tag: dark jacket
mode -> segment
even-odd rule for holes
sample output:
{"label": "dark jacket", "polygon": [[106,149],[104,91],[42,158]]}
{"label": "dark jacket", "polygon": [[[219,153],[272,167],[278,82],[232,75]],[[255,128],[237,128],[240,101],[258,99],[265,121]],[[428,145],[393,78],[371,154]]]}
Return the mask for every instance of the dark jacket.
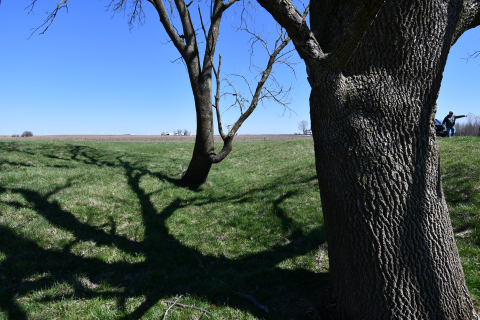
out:
{"label": "dark jacket", "polygon": [[453,128],[455,126],[455,122],[457,118],[461,118],[466,116],[464,115],[451,115],[453,116],[447,115],[444,119],[442,123],[446,125],[445,126],[449,128]]}

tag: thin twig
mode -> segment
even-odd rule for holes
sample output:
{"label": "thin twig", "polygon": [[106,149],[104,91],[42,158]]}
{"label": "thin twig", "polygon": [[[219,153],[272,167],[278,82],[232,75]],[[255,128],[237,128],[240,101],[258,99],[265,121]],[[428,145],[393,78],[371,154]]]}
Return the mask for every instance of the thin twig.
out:
{"label": "thin twig", "polygon": [[201,268],[202,268],[203,270],[204,266],[200,258],[196,255],[195,256],[197,259]]}
{"label": "thin twig", "polygon": [[264,306],[257,302],[255,298],[249,295],[244,294],[240,292],[235,291],[229,287],[226,283],[219,279],[214,277],[213,279],[214,279],[220,282],[226,286],[232,292],[241,298],[248,301],[252,303],[262,311],[266,312],[264,313],[269,313],[269,310],[267,306]]}
{"label": "thin twig", "polygon": [[[68,0],[60,0],[62,1],[58,2],[56,8],[51,12],[46,11],[47,16],[42,24],[36,28],[34,28],[29,38],[31,38],[34,33],[38,30],[40,29],[48,23],[48,24],[40,34],[44,34],[48,29],[53,22],[56,17],[58,13],[62,8],[66,8],[66,9],[68,13]],[[29,5],[26,9],[30,8],[29,12],[33,12],[33,8],[36,2],[36,0]]]}
{"label": "thin twig", "polygon": [[258,308],[262,311],[266,313],[269,313],[269,310],[267,306],[261,305],[261,304],[257,302],[255,298],[249,295],[244,294],[240,292],[235,291],[231,289],[229,290],[241,298],[248,301],[252,303]]}
{"label": "thin twig", "polygon": [[209,314],[211,313],[206,310],[195,306],[188,305],[177,303],[176,302],[167,300],[162,302],[163,303],[175,305],[184,308],[188,308],[198,310],[204,312],[205,314]]}
{"label": "thin twig", "polygon": [[171,308],[175,305],[182,296],[181,294],[176,300],[166,311],[164,315],[163,320],[165,320],[167,315],[167,314]]}
{"label": "thin twig", "polygon": [[82,253],[81,256],[83,256],[94,247],[97,243],[103,236],[102,236],[98,238],[93,245]]}
{"label": "thin twig", "polygon": [[205,27],[203,21],[202,15],[201,13],[200,6],[198,6],[198,9],[200,18],[201,26],[203,30],[206,41],[208,41],[208,39]]}

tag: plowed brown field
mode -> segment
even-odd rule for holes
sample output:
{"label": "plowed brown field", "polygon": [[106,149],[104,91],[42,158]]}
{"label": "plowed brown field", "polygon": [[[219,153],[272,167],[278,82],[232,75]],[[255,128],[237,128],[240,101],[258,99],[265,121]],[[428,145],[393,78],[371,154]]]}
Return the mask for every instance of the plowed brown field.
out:
{"label": "plowed brown field", "polygon": [[[0,135],[0,140],[20,141],[29,140],[51,140],[74,141],[88,141],[111,142],[168,142],[191,141],[195,141],[195,136],[173,136],[151,135],[53,135],[35,136],[26,138],[18,137],[14,138],[10,136]],[[312,140],[312,136],[308,135],[239,135],[235,137],[234,141],[263,141],[276,140],[274,141],[283,140]],[[220,136],[215,136],[215,141],[220,141],[222,140]]]}

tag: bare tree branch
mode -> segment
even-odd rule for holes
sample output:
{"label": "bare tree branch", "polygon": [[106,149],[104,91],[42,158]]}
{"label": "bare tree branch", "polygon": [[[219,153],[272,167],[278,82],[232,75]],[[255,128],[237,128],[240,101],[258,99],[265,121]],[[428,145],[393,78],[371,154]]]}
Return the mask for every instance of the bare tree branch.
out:
{"label": "bare tree branch", "polygon": [[271,91],[268,90],[268,88],[264,88],[264,85],[271,73],[274,65],[279,54],[287,45],[290,41],[290,37],[288,37],[276,48],[270,56],[267,66],[262,73],[262,76],[260,80],[257,84],[252,100],[248,108],[241,116],[234,125],[231,132],[235,133],[246,118],[251,114],[258,104],[260,100],[262,89],[264,89],[271,94],[272,99],[273,97],[278,102],[280,102]]}
{"label": "bare tree branch", "polygon": [[200,8],[200,6],[198,6],[198,8],[201,24],[202,29],[206,40],[207,40],[207,35],[206,30],[204,25],[202,16]]}
{"label": "bare tree branch", "polygon": [[474,59],[480,56],[480,51],[477,50],[475,51],[471,54],[470,55],[469,53],[467,58],[462,58],[467,61],[465,62],[468,62],[468,60],[473,59]]}
{"label": "bare tree branch", "polygon": [[[243,115],[244,104],[249,102],[250,101],[245,98],[244,98],[242,93],[238,91],[232,82],[229,78],[227,78],[223,79],[227,82],[227,86],[231,88],[234,92],[225,92],[222,96],[230,95],[234,97],[234,101],[224,112],[228,111],[231,108],[237,106],[240,110],[241,115]],[[250,89],[250,84],[246,78],[243,75],[239,74],[230,74],[229,77],[238,77],[244,80],[244,81],[249,88],[251,95],[253,95],[253,93]]]}
{"label": "bare tree branch", "polygon": [[[206,38],[206,45],[203,63],[203,76],[206,76],[212,70],[213,66],[213,60],[215,52],[215,49],[219,34],[220,22],[224,12],[231,6],[235,3],[241,0],[230,0],[226,4],[221,0],[214,0],[213,5],[211,16],[210,26],[208,31],[208,35]],[[202,25],[203,28],[203,22]]]}
{"label": "bare tree branch", "polygon": [[[46,11],[44,12],[48,15],[47,16],[41,25],[36,28],[34,28],[28,39],[35,33],[40,29],[41,29],[46,25],[42,32],[38,33],[40,34],[44,34],[48,29],[53,22],[56,17],[58,13],[61,9],[66,8],[67,14],[68,12],[68,0],[61,0],[61,1],[57,3],[56,7],[52,12]],[[37,0],[33,0],[30,5],[25,8],[29,10],[28,13],[32,13]]]}
{"label": "bare tree branch", "polygon": [[207,34],[205,37],[206,39],[206,43],[203,64],[203,76],[207,76],[210,74],[213,67],[213,60],[215,52],[216,44],[218,39],[220,23],[223,14],[225,10],[223,10],[223,0],[214,0],[212,9],[211,10],[210,26],[208,32],[208,34],[206,31],[203,24],[203,20],[200,13],[201,23],[204,30],[204,34]]}
{"label": "bare tree branch", "polygon": [[162,0],[148,0],[155,8],[159,15],[160,21],[162,24],[170,39],[173,43],[179,52],[183,57],[186,51],[186,47],[185,44],[171,22],[165,7]]}
{"label": "bare tree branch", "polygon": [[[246,83],[252,97],[250,105],[244,112],[244,105],[250,101],[243,97],[242,93],[238,91],[230,80],[226,79],[227,84],[234,92],[227,92],[223,95],[231,95],[235,97],[235,101],[230,106],[227,110],[234,106],[240,107],[241,116],[248,112],[252,112],[258,103],[263,101],[263,99],[269,99],[283,106],[285,110],[291,110],[288,106],[292,101],[287,99],[292,87],[285,89],[283,85],[278,82],[271,72],[275,63],[283,64],[294,70],[292,66],[293,62],[288,59],[293,56],[293,49],[282,53],[282,51],[290,41],[290,39],[283,28],[279,30],[279,37],[276,39],[273,52],[270,52],[266,38],[259,35],[249,29],[248,26],[242,27],[242,25],[236,27],[238,30],[246,32],[252,36],[250,54],[253,55],[254,46],[257,42],[265,49],[270,56],[266,69],[263,69],[255,65],[251,66],[258,71],[261,78],[257,84],[255,91],[252,91],[250,84],[243,74],[236,73],[229,76],[239,77]],[[266,82],[270,76],[270,82],[274,85],[276,89],[271,88]],[[308,6],[302,16],[305,18],[308,13],[309,8]]]}
{"label": "bare tree branch", "polygon": [[[271,54],[268,48],[267,42],[252,32],[248,30],[248,27],[242,27],[241,30],[246,31],[251,34],[254,42],[260,42],[269,55],[269,59],[266,68],[260,71],[259,75],[261,75],[260,79],[257,84],[254,92],[244,75],[237,73],[229,76],[239,77],[244,80],[248,87],[251,95],[253,96],[251,101],[247,100],[235,87],[233,83],[227,77],[225,80],[227,84],[233,91],[224,93],[223,96],[228,95],[234,96],[235,101],[227,110],[233,106],[239,106],[241,114],[230,130],[227,135],[221,134],[224,141],[224,145],[221,151],[217,154],[210,154],[210,160],[213,164],[222,161],[228,155],[232,148],[232,142],[235,135],[238,130],[243,123],[257,107],[258,103],[265,99],[271,99],[287,108],[289,101],[284,101],[292,87],[285,91],[282,85],[279,84],[273,76],[272,80],[278,89],[274,90],[265,85],[272,72],[274,64],[278,62],[279,57],[284,57],[286,54],[281,54],[282,50],[287,46],[290,41],[290,37],[284,37],[284,33],[280,32],[279,38],[275,42],[275,47]],[[217,96],[219,86],[218,73],[214,70],[217,77]],[[219,109],[217,107],[217,119],[220,119]],[[245,109],[245,104],[250,102],[248,108]],[[285,60],[281,60],[281,63],[289,63]],[[222,124],[219,121],[219,132]],[[305,17],[308,12],[309,7],[307,7]]]}
{"label": "bare tree branch", "polygon": [[[142,4],[142,0],[130,0],[130,13],[128,13],[128,24],[130,29],[132,29],[134,24],[138,19],[138,23],[140,26],[144,24],[145,20],[145,15]],[[112,10],[114,15],[117,13],[124,12],[125,14],[129,0],[110,0],[110,4],[106,6],[106,10]]]}
{"label": "bare tree branch", "polygon": [[218,129],[220,134],[222,138],[222,140],[225,140],[225,134],[224,134],[221,122],[220,105],[219,107],[220,99],[220,80],[221,60],[221,55],[219,55],[219,60],[218,71],[216,70],[214,64],[213,67],[216,79],[216,89],[215,102],[214,106],[216,110],[216,113],[218,125]]}
{"label": "bare tree branch", "polygon": [[241,1],[239,0],[229,0],[228,2],[223,5],[222,10],[224,12],[226,10],[236,2]]}
{"label": "bare tree branch", "polygon": [[183,34],[180,35],[178,31],[173,24],[166,9],[162,0],[147,0],[153,4],[159,14],[160,20],[170,38],[179,52],[187,68],[191,80],[198,79],[201,72],[200,65],[200,60],[196,36],[196,32],[192,22],[188,7],[183,0],[169,0],[170,6],[170,15],[173,15],[173,6],[178,10],[183,31]]}
{"label": "bare tree branch", "polygon": [[305,18],[294,6],[290,0],[257,0],[258,3],[267,10],[280,25],[287,31],[293,42],[300,56],[305,62],[307,67],[317,65],[320,61],[322,59],[326,57],[316,39],[306,23]]}
{"label": "bare tree branch", "polygon": [[189,11],[184,1],[185,0],[174,0],[177,10],[178,10],[183,29],[186,46],[185,58],[187,61],[194,58],[194,56],[198,56],[198,53],[195,29],[193,25]]}
{"label": "bare tree branch", "polygon": [[[291,88],[286,90],[273,76],[267,81],[272,72],[274,63],[283,64],[293,69],[289,60],[292,56],[292,50],[281,53],[290,41],[285,31],[281,28],[279,37],[274,44],[274,48],[269,48],[269,43],[259,35],[249,30],[248,25],[242,18],[248,15],[245,8],[245,1],[250,5],[250,0],[245,0],[241,16],[242,17],[241,28],[252,36],[251,45],[252,49],[257,44],[261,44],[268,54],[269,58],[266,68],[261,68],[251,63],[251,67],[258,71],[256,86],[251,86],[249,82],[244,76],[237,73],[233,76],[240,77],[246,83],[251,97],[247,99],[241,92],[236,90],[232,81],[226,79],[228,85],[232,88],[235,101],[232,105],[240,107],[240,116],[227,135],[223,130],[221,121],[220,102],[221,79],[220,75],[222,59],[219,54],[218,71],[215,67],[213,59],[219,34],[220,22],[225,11],[239,0],[211,0],[211,6],[210,23],[207,30],[200,7],[198,9],[201,27],[196,29],[193,24],[189,9],[192,1],[186,4],[184,0],[166,0],[170,6],[167,10],[164,0],[146,0],[154,6],[169,39],[177,49],[181,57],[173,61],[182,61],[187,68],[194,95],[210,96],[212,70],[215,75],[217,85],[215,99],[213,106],[216,110],[219,131],[225,144],[219,154],[212,153],[207,156],[213,164],[222,161],[232,149],[232,141],[240,126],[264,99],[270,99],[288,108],[289,101],[285,100]],[[128,14],[130,27],[136,22],[143,24],[145,17],[142,0],[110,0],[107,10],[112,10],[114,14],[130,10]],[[67,0],[60,0],[56,9],[48,15],[44,23],[40,28],[46,25],[45,32],[52,23],[60,9],[67,8]],[[206,40],[203,64],[201,67],[198,47],[197,32],[201,29]],[[182,32],[176,29],[174,22],[176,12],[182,26]],[[31,0],[30,10],[32,10],[37,0]],[[196,110],[204,110],[202,105]],[[304,19],[308,11],[308,6],[307,11],[301,19]]]}
{"label": "bare tree branch", "polygon": [[386,0],[367,0],[357,1],[352,10],[352,15],[346,28],[335,44],[331,53],[325,54],[320,47],[315,37],[307,25],[303,17],[294,6],[290,0],[258,0],[261,6],[271,13],[275,20],[281,24],[287,31],[293,42],[300,56],[305,62],[307,66],[307,73],[313,68],[321,63],[323,69],[338,75],[348,62],[362,39],[366,31],[371,24]]}

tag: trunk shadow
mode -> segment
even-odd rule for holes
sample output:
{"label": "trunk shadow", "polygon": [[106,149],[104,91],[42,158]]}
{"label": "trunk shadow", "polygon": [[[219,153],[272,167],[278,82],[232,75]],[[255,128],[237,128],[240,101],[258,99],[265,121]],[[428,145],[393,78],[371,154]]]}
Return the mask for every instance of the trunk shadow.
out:
{"label": "trunk shadow", "polygon": [[[109,166],[123,169],[129,187],[136,195],[143,221],[144,237],[141,241],[133,241],[125,236],[116,234],[117,225],[111,218],[105,225],[95,226],[79,220],[71,211],[50,198],[59,192],[73,187],[77,182],[73,179],[46,194],[25,188],[5,188],[0,186],[0,195],[6,192],[22,195],[36,215],[48,221],[52,227],[68,231],[74,239],[63,246],[61,250],[48,248],[24,236],[19,228],[0,225],[0,250],[6,258],[0,262],[0,305],[10,319],[30,319],[28,311],[24,310],[18,299],[42,290],[48,292],[36,302],[52,302],[70,298],[75,299],[111,298],[116,300],[118,309],[123,313],[122,319],[140,319],[162,300],[177,295],[194,295],[212,303],[226,305],[239,310],[248,310],[258,318],[281,319],[299,305],[307,309],[316,301],[317,293],[322,292],[328,280],[328,273],[309,271],[301,268],[289,269],[279,268],[279,264],[312,251],[325,242],[325,233],[322,225],[302,236],[302,244],[274,245],[264,251],[245,254],[234,259],[223,256],[215,256],[185,245],[171,234],[165,222],[179,210],[186,208],[189,202],[197,201],[196,207],[212,203],[249,201],[255,195],[253,191],[240,195],[209,198],[198,195],[192,198],[182,199],[176,198],[160,210],[154,206],[151,193],[146,192],[140,185],[142,177],[150,176],[172,184],[178,182],[166,175],[151,171],[123,159],[120,153],[110,160],[97,159],[94,148],[75,146],[70,149],[70,159],[57,158],[71,162],[99,166]],[[144,261],[135,263],[124,261],[107,262],[102,259],[72,252],[73,246],[81,241],[93,243],[92,248],[114,247],[132,256],[143,255]],[[240,291],[256,297],[260,303],[268,305],[272,313],[266,315],[249,302],[239,299],[231,290]],[[289,193],[277,199],[273,204],[284,228],[291,228],[295,223],[278,205],[293,194]],[[127,313],[127,301],[133,298],[144,298],[143,302],[132,311]],[[69,288],[67,293],[61,294],[55,293],[55,287],[62,282]],[[0,200],[5,205],[18,209],[26,205]],[[257,293],[248,290],[256,287],[260,288]],[[213,278],[221,278],[223,285]]]}

